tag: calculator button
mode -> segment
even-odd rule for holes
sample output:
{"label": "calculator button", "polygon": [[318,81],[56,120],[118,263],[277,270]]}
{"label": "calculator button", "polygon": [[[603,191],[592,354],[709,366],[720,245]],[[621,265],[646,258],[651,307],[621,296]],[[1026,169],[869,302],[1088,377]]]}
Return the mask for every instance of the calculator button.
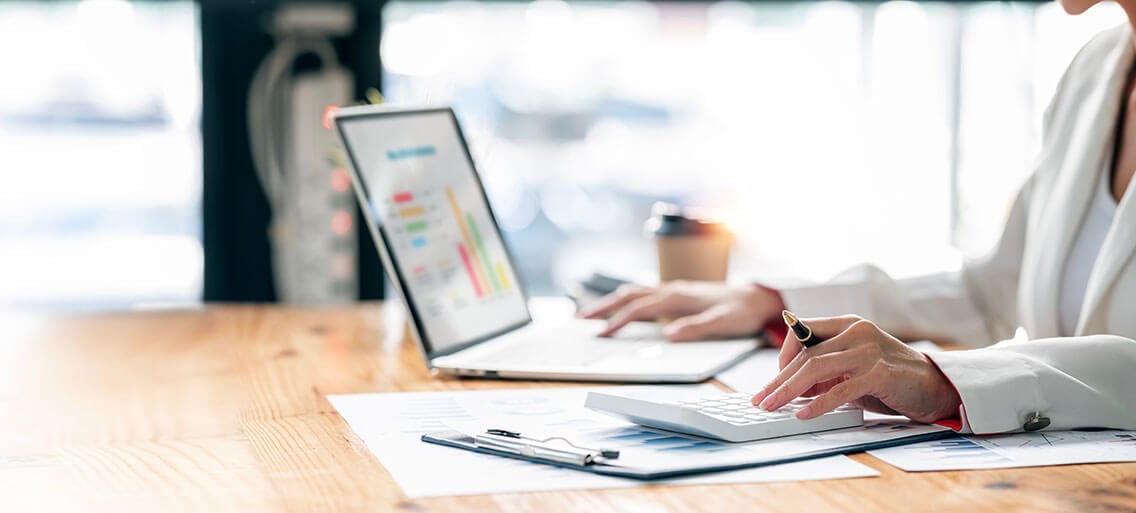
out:
{"label": "calculator button", "polygon": [[[863,421],[862,411],[851,405],[844,405],[813,420],[807,422],[794,418],[802,407],[812,402],[813,398],[796,400],[776,411],[768,412],[753,406],[751,394],[721,394],[710,397],[689,397],[668,401],[650,401],[645,399],[592,392],[587,401],[589,408],[623,417],[645,425],[729,441],[740,442],[861,425]],[[690,426],[676,425],[670,411],[691,412],[683,421],[689,421]]]}

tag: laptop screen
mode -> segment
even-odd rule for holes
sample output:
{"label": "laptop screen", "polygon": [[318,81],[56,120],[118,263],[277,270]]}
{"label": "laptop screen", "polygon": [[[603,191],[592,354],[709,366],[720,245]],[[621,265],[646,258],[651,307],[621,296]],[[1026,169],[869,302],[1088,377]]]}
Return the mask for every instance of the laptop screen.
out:
{"label": "laptop screen", "polygon": [[526,301],[455,118],[449,109],[407,112],[377,112],[336,118],[345,144],[359,178],[364,203],[377,228],[429,356],[501,334],[530,320]]}

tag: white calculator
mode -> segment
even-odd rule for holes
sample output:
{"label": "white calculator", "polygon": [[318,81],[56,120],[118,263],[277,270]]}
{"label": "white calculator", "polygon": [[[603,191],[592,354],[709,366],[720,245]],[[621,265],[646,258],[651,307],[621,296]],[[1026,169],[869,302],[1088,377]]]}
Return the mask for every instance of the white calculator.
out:
{"label": "white calculator", "polygon": [[863,409],[845,405],[818,417],[807,420],[796,419],[795,413],[813,399],[798,399],[775,411],[764,411],[751,404],[752,394],[740,393],[666,399],[659,395],[631,390],[625,393],[611,392],[589,392],[585,405],[589,409],[623,418],[636,424],[731,442],[743,442],[858,426],[863,424]]}

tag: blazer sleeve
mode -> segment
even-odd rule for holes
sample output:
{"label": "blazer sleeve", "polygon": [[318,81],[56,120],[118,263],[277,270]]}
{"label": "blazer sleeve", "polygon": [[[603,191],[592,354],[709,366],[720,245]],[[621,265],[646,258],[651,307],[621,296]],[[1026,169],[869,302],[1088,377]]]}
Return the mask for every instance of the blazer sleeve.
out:
{"label": "blazer sleeve", "polygon": [[1026,419],[1036,413],[1049,418],[1052,423],[1045,429],[1052,430],[1095,427],[1136,430],[1136,393],[1132,392],[1136,365],[1136,340],[1114,335],[1085,336],[1002,342],[988,348],[927,354],[958,390],[962,401],[960,409],[961,432],[988,434],[1022,430]]}
{"label": "blazer sleeve", "polygon": [[855,314],[871,320],[889,332],[905,338],[933,338],[975,347],[984,346],[1012,337],[1018,324],[1017,292],[1033,183],[1033,178],[1019,190],[999,242],[987,256],[965,262],[960,271],[896,280],[874,266],[862,265],[843,272],[828,283],[818,285],[783,287],[778,289],[786,306],[804,316],[829,316]]}

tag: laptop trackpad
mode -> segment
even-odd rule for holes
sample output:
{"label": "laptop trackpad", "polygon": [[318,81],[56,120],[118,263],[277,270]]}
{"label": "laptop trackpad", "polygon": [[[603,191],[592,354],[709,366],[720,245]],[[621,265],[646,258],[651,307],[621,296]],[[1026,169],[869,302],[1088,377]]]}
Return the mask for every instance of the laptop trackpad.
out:
{"label": "laptop trackpad", "polygon": [[[587,319],[570,319],[566,321],[536,322],[539,332],[546,333],[550,330],[555,330],[564,333],[570,332],[573,336],[595,338],[607,327],[607,321]],[[622,328],[612,336],[603,339],[630,340],[664,340],[663,324],[652,322],[632,322]]]}

